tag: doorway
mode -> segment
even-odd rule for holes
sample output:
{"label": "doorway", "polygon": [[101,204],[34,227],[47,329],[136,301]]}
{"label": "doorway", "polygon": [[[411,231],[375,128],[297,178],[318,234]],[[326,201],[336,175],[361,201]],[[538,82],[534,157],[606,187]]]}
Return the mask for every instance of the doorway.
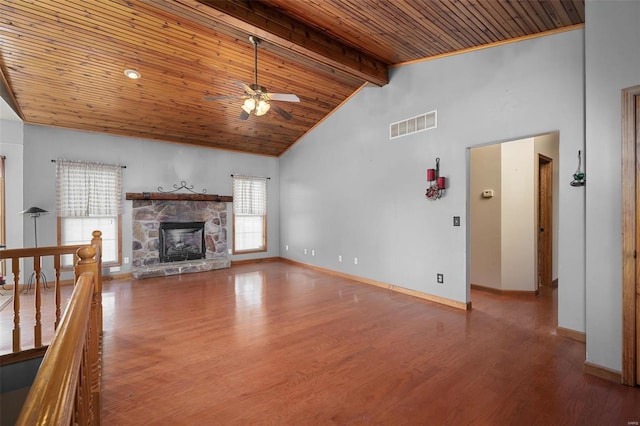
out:
{"label": "doorway", "polygon": [[553,174],[553,159],[542,154],[539,154],[538,163],[538,189],[537,193],[538,205],[538,246],[537,250],[538,266],[538,272],[537,289],[544,288],[551,289],[553,281]]}
{"label": "doorway", "polygon": [[541,286],[551,290],[555,285],[557,273],[557,227],[558,207],[554,200],[559,190],[558,185],[559,132],[553,132],[525,138],[473,147],[469,148],[469,191],[468,195],[469,227],[469,249],[468,276],[470,288],[511,295],[537,295]]}
{"label": "doorway", "polygon": [[622,379],[623,383],[632,386],[640,384],[640,268],[637,261],[637,257],[640,250],[640,152],[635,148],[640,141],[640,85],[622,90],[622,222],[622,269],[622,283],[623,291],[622,300],[623,332]]}

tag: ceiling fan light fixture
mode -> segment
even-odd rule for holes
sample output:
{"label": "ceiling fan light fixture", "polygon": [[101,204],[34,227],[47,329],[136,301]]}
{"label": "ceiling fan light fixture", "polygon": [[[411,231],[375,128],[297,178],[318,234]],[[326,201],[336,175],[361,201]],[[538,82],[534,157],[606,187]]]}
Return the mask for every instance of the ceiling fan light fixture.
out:
{"label": "ceiling fan light fixture", "polygon": [[[254,48],[254,83],[250,85],[237,81],[233,82],[238,86],[244,89],[244,94],[240,96],[219,96],[204,98],[208,100],[227,99],[232,98],[243,99],[239,120],[247,120],[253,114],[257,116],[263,116],[271,109],[270,101],[300,102],[300,99],[294,94],[269,93],[265,87],[258,84],[258,51],[257,47],[261,40],[251,35],[249,39]],[[276,105],[274,107],[274,111],[285,119],[290,120],[293,116],[288,112]]]}
{"label": "ceiling fan light fixture", "polygon": [[255,109],[256,105],[255,99],[251,98],[247,98],[244,102],[242,106],[242,108],[245,112],[250,113]]}
{"label": "ceiling fan light fixture", "polygon": [[264,100],[260,100],[256,108],[256,112],[254,113],[258,116],[261,116],[265,114],[269,111],[270,107],[270,104]]}

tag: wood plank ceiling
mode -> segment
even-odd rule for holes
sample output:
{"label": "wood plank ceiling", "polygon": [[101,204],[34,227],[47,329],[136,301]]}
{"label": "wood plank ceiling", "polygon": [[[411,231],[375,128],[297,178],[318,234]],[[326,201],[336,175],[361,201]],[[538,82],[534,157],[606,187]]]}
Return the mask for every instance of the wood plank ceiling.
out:
{"label": "wood plank ceiling", "polygon": [[[279,156],[366,83],[381,86],[387,83],[387,67],[578,25],[584,24],[584,0],[399,0],[389,1],[355,0],[265,0],[261,1],[177,0],[58,0],[18,1],[0,0],[0,69],[10,102],[26,123],[108,133],[272,156]],[[239,120],[241,99],[205,100],[218,95],[242,95],[243,90],[233,82],[254,83],[254,50],[247,37],[255,34],[263,40],[258,49],[258,81],[271,92],[297,94],[300,103],[272,102],[294,116],[289,121],[272,111],[263,116]],[[143,78],[130,81],[122,72],[130,67],[139,71]]]}

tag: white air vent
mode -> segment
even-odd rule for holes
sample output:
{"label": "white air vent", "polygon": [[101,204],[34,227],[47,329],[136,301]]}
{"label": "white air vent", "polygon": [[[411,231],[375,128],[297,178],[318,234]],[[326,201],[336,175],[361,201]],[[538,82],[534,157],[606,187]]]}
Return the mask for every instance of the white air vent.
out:
{"label": "white air vent", "polygon": [[393,139],[419,132],[435,128],[437,127],[437,110],[434,110],[421,115],[397,122],[391,123],[389,127],[390,133],[390,139]]}

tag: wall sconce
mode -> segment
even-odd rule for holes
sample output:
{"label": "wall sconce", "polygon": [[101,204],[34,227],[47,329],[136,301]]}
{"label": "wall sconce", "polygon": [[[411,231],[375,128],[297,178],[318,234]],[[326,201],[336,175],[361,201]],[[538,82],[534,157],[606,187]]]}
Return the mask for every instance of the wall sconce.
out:
{"label": "wall sconce", "polygon": [[578,154],[578,166],[575,173],[573,175],[573,179],[570,183],[571,186],[577,187],[584,186],[586,183],[586,178],[585,174],[582,170],[582,163],[581,152],[579,149]]}
{"label": "wall sconce", "polygon": [[425,196],[431,200],[435,200],[441,197],[443,193],[446,188],[446,178],[439,175],[439,167],[440,159],[436,158],[436,169],[427,169],[427,180],[429,183],[429,187],[427,188]]}

